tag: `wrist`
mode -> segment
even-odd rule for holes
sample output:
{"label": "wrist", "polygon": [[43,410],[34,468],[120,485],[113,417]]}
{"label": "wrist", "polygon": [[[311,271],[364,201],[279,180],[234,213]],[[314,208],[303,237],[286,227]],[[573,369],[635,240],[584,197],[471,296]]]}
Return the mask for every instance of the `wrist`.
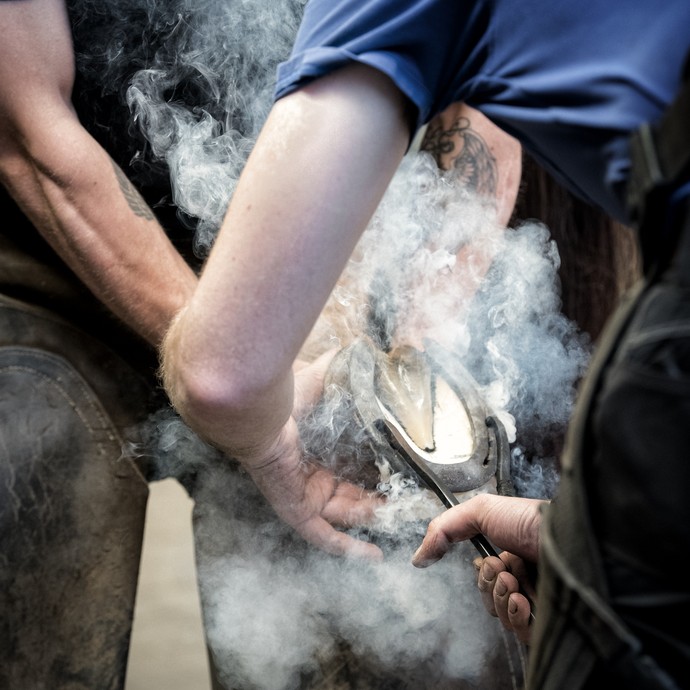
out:
{"label": "wrist", "polygon": [[279,431],[274,435],[264,438],[258,443],[240,448],[226,449],[226,453],[230,455],[252,475],[270,473],[272,467],[288,458],[295,457],[298,462],[301,457],[299,432],[294,418],[290,417]]}

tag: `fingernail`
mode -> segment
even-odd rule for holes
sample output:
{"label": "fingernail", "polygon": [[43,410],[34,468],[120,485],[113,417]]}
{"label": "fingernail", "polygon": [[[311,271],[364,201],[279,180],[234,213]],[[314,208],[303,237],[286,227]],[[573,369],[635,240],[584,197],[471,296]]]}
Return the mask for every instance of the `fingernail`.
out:
{"label": "fingernail", "polygon": [[514,614],[518,611],[518,607],[513,597],[512,596],[509,600],[508,605],[508,610],[510,614]]}
{"label": "fingernail", "polygon": [[482,576],[485,581],[490,582],[495,578],[495,571],[492,566],[484,562],[482,566]]}
{"label": "fingernail", "polygon": [[494,590],[495,592],[498,596],[502,596],[506,594],[507,590],[507,588],[503,581],[499,578],[496,582]]}
{"label": "fingernail", "polygon": [[426,568],[441,559],[432,557],[423,557],[421,553],[423,548],[420,546],[414,554],[412,558],[412,563],[415,567],[422,568]]}

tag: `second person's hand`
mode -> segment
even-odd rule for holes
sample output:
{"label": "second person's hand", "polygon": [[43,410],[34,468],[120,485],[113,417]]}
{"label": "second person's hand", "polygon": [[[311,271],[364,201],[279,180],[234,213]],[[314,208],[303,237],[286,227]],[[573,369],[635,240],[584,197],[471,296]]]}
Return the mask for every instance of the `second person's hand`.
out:
{"label": "second person's hand", "polygon": [[438,561],[454,544],[483,533],[493,544],[504,551],[497,557],[478,558],[474,562],[478,572],[478,585],[484,606],[491,615],[498,617],[505,628],[516,633],[518,639],[525,643],[529,643],[531,606],[526,594],[534,601],[535,594],[534,581],[528,564],[536,564],[538,559],[541,507],[546,502],[541,500],[501,496],[490,494],[480,494],[442,513],[430,523],[423,541],[411,560],[416,567],[427,567]]}

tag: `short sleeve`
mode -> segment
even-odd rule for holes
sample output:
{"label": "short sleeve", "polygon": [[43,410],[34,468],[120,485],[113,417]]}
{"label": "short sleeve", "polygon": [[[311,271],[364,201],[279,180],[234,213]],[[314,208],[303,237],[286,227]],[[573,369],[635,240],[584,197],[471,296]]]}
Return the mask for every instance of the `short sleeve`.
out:
{"label": "short sleeve", "polygon": [[463,27],[463,9],[472,4],[458,0],[362,0],[355,2],[344,0],[312,0],[307,6],[290,59],[279,65],[275,97],[280,98],[312,80],[353,62],[369,65],[388,75],[417,109],[418,127],[457,97],[445,88],[457,80],[457,73],[463,62],[462,50],[465,43],[457,32],[448,31],[448,21]]}

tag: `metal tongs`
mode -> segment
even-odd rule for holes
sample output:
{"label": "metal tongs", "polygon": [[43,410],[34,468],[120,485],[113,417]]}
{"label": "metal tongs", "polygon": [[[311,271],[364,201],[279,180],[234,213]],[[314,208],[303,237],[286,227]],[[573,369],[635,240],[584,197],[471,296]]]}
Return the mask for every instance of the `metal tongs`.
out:
{"label": "metal tongs", "polygon": [[[442,479],[438,477],[424,460],[409,438],[400,423],[381,401],[376,398],[382,413],[382,419],[376,421],[376,429],[385,436],[391,446],[418,477],[441,501],[448,508],[458,505],[459,501]],[[470,538],[471,542],[482,557],[498,556],[498,553],[488,540],[482,533]],[[535,620],[535,605],[531,598],[520,588],[520,593],[530,602],[530,624]],[[491,417],[490,422],[496,423]]]}
{"label": "metal tongs", "polygon": [[[425,353],[410,346],[400,346],[392,350],[383,351],[369,338],[363,337],[356,340],[333,359],[325,384],[326,390],[349,391],[354,405],[356,422],[367,434],[374,446],[383,446],[396,452],[394,462],[397,470],[408,468],[449,508],[459,504],[456,494],[476,490],[494,478],[499,495],[515,495],[510,473],[510,451],[505,429],[500,421],[492,415],[477,392],[475,383],[471,376],[450,352],[430,341],[425,342]],[[438,443],[439,439],[448,440],[443,434],[437,437],[437,411],[444,411],[447,419],[457,411],[467,433],[473,439],[471,445]],[[497,556],[497,552],[484,535],[479,534],[471,538],[472,543],[482,557]]]}
{"label": "metal tongs", "polygon": [[[434,492],[446,507],[450,508],[460,503],[454,494],[442,480],[436,475],[413,447],[399,422],[382,403],[378,401],[384,418],[377,425],[378,430],[385,435],[390,444],[399,454],[406,463],[424,483],[430,490]],[[469,539],[483,557],[499,555],[484,535],[479,534]]]}

